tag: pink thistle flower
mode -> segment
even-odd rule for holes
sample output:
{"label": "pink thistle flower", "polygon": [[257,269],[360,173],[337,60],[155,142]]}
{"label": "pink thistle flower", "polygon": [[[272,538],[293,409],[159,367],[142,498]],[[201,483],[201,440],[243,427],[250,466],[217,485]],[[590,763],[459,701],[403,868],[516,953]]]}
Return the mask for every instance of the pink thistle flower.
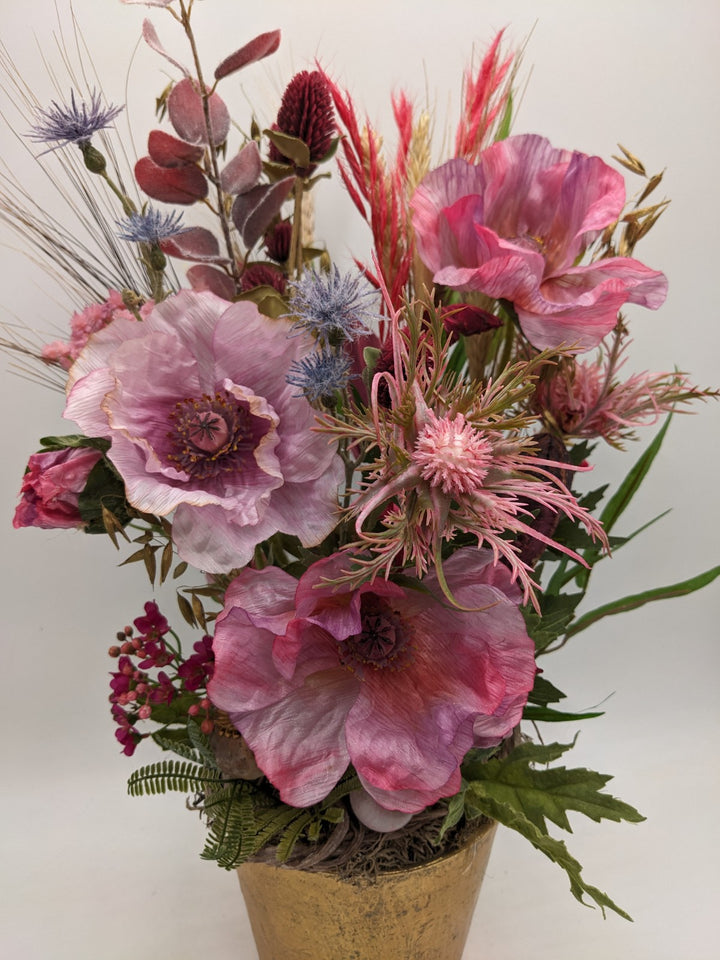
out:
{"label": "pink thistle flower", "polygon": [[565,361],[548,376],[539,381],[533,403],[534,409],[543,416],[550,428],[558,431],[566,438],[600,438],[621,450],[624,442],[635,438],[635,428],[655,424],[662,413],[673,411],[678,404],[712,395],[692,385],[684,374],[641,372],[621,381],[615,374],[626,360],[617,361],[617,355],[604,356],[601,351],[595,361]]}
{"label": "pink thistle flower", "polygon": [[520,595],[505,567],[494,565],[491,553],[464,547],[445,562],[445,575],[459,601],[473,612],[447,606],[434,571],[424,578],[422,591],[380,579],[356,588],[328,584],[340,574],[346,558],[338,553],[311,566],[298,582],[280,568],[246,569],[230,584],[214,637],[215,673],[207,691],[213,703],[228,713],[254,753],[258,764],[289,805],[307,806],[324,798],[352,763],[369,795],[384,808],[414,813],[461,788],[460,763],[473,744],[498,744],[518,723],[535,675],[534,649],[518,607]]}
{"label": "pink thistle flower", "polygon": [[316,544],[332,531],[337,519],[337,489],[345,473],[341,458],[315,430],[315,414],[310,404],[285,381],[289,367],[314,349],[311,337],[289,337],[287,324],[264,317],[251,302],[228,303],[210,293],[184,291],[158,304],[142,324],[120,319],[95,334],[70,371],[66,414],[89,436],[103,436],[112,440],[108,456],[124,480],[129,503],[141,512],[163,517],[173,514],[173,539],[182,558],[209,572],[223,572],[250,562],[256,545],[279,531],[297,536],[306,547]]}
{"label": "pink thistle flower", "polygon": [[[359,539],[349,547],[360,556],[346,576],[354,583],[379,574],[389,577],[394,567],[414,565],[419,577],[433,561],[442,583],[441,543],[453,540],[457,534],[469,534],[509,565],[513,578],[521,582],[526,600],[536,602],[530,566],[522,558],[516,540],[525,535],[583,562],[578,555],[531,525],[532,511],[538,507],[581,523],[593,538],[606,542],[600,523],[582,508],[562,480],[562,470],[579,469],[541,458],[529,433],[538,426],[538,418],[516,412],[528,404],[539,370],[549,361],[546,354],[507,366],[496,379],[481,387],[476,383],[456,383],[447,373],[449,343],[438,315],[430,311],[429,325],[423,326],[412,309],[407,311],[408,331],[401,331],[395,316],[392,331],[393,363],[374,376],[370,408],[352,413],[347,422],[327,417],[327,431],[379,449],[377,460],[370,467],[361,490],[350,507]],[[368,522],[384,504],[387,509],[378,524],[368,530]]]}
{"label": "pink thistle flower", "polygon": [[626,198],[622,176],[596,157],[553,148],[547,140],[537,135],[522,135],[497,142],[483,152],[477,166],[457,157],[428,174],[418,187],[411,202],[416,243],[420,257],[433,274],[434,282],[462,291],[478,291],[490,297],[512,301],[524,336],[538,349],[567,348],[579,353],[595,347],[616,325],[619,307],[630,301],[656,310],[665,300],[667,285],[664,275],[631,258],[615,257],[577,265],[591,242],[620,216]]}

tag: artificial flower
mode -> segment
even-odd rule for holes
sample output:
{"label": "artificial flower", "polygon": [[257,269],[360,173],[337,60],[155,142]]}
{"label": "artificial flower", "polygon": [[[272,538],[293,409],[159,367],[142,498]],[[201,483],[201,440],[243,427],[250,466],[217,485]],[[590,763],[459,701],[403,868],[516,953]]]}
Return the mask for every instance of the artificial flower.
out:
{"label": "artificial flower", "polygon": [[619,309],[626,301],[655,309],[665,301],[667,285],[664,275],[629,257],[612,257],[585,264],[578,263],[591,242],[621,215],[625,199],[624,179],[598,157],[553,148],[544,137],[523,134],[497,142],[483,152],[476,166],[458,157],[438,167],[423,179],[412,198],[413,226],[419,254],[432,273],[434,282],[461,291],[473,291],[512,302],[525,337],[538,349],[563,347],[578,352],[594,348],[615,326]]}
{"label": "artificial flower", "polygon": [[604,356],[602,351],[595,360],[576,360],[573,364],[561,363],[556,370],[539,382],[533,404],[551,428],[566,438],[601,438],[613,446],[622,447],[623,441],[632,438],[636,427],[655,424],[663,412],[670,412],[682,403],[701,398],[703,392],[691,384],[686,376],[680,373],[637,373],[623,380],[616,375],[624,360],[617,362],[617,356]]}
{"label": "artificial flower", "polygon": [[61,528],[79,528],[85,526],[79,510],[79,497],[87,483],[89,474],[102,455],[98,450],[87,447],[38,452],[30,457],[21,488],[21,500],[16,509],[13,521],[14,528],[34,526],[46,529]]}
{"label": "artificial flower", "polygon": [[[278,531],[298,536],[304,546],[320,542],[337,523],[337,487],[343,475],[343,464],[336,452],[315,432],[313,408],[288,385],[284,376],[292,363],[302,358],[312,346],[304,337],[289,337],[286,323],[264,317],[251,302],[229,304],[212,294],[184,291],[156,306],[142,324],[120,319],[96,334],[70,370],[66,414],[90,435],[110,438],[109,457],[124,480],[129,503],[142,513],[173,517],[173,538],[181,557],[208,572],[222,572],[249,562],[256,545]],[[262,344],[262,349],[247,349],[251,343]]]}
{"label": "artificial flower", "polygon": [[[42,356],[45,360],[56,363],[67,371],[87,343],[91,335],[106,326],[120,316],[131,321],[136,318],[126,307],[121,294],[116,290],[110,290],[106,301],[89,305],[73,314],[70,321],[70,340],[66,343],[58,340],[44,346],[42,350]],[[146,301],[138,310],[140,317],[145,317],[153,307],[152,301]]]}
{"label": "artificial flower", "polygon": [[444,574],[462,608],[448,606],[433,571],[420,583],[403,586],[383,579],[354,588],[332,585],[348,561],[342,553],[314,563],[298,581],[279,568],[246,569],[230,584],[214,635],[215,672],[207,691],[213,703],[228,714],[253,751],[258,764],[289,804],[304,807],[324,798],[352,763],[365,789],[380,806],[412,814],[460,789],[460,762],[476,740],[476,723],[483,743],[499,743],[518,723],[535,675],[534,649],[518,607],[521,595],[504,566],[494,563],[491,551],[461,548],[445,563]]}
{"label": "artificial flower", "polygon": [[75,92],[71,91],[69,104],[60,104],[53,100],[49,108],[37,112],[37,121],[28,135],[31,140],[56,144],[49,149],[56,149],[66,144],[77,144],[81,146],[88,144],[94,134],[108,127],[123,108],[111,105],[103,107],[100,96],[96,91],[91,92],[89,101],[76,102]]}

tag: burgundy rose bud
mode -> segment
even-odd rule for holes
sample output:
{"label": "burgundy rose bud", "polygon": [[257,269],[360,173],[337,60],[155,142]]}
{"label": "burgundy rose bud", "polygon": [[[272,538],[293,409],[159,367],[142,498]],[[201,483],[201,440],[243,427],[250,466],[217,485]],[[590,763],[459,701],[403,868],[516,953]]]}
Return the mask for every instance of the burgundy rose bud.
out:
{"label": "burgundy rose bud", "polygon": [[35,526],[47,529],[81,527],[85,524],[78,510],[79,496],[84,489],[91,471],[102,455],[99,451],[88,448],[69,448],[56,451],[45,451],[34,454],[29,458],[28,467],[22,482],[21,493],[22,498],[16,509],[13,521],[14,528]]}
{"label": "burgundy rose bud", "polygon": [[441,317],[446,330],[454,335],[470,336],[498,327],[502,324],[502,320],[493,314],[479,307],[466,303],[462,303],[441,308]]}
{"label": "burgundy rose bud", "polygon": [[[311,166],[297,171],[301,175],[308,176],[318,161],[322,160],[329,150],[336,129],[331,95],[326,80],[320,72],[302,71],[295,76],[288,85],[283,96],[274,129],[281,133],[300,139],[308,146]],[[271,143],[269,156],[272,162],[287,162],[287,157],[283,155],[275,144]]]}
{"label": "burgundy rose bud", "polygon": [[288,220],[283,220],[275,224],[265,235],[265,250],[268,256],[277,263],[285,263],[289,257],[292,232],[292,223]]}
{"label": "burgundy rose bud", "polygon": [[241,286],[243,293],[259,286],[270,286],[277,290],[281,295],[285,290],[286,280],[282,273],[272,266],[262,263],[256,263],[251,265],[246,269],[241,278]]}

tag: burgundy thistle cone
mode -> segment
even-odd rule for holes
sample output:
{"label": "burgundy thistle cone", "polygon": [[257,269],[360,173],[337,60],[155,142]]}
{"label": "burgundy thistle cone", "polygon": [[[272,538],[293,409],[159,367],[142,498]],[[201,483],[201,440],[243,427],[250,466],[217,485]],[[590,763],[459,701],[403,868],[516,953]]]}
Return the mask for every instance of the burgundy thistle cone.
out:
{"label": "burgundy thistle cone", "polygon": [[285,292],[286,281],[284,276],[276,267],[263,263],[259,262],[251,265],[246,269],[241,278],[241,288],[244,293],[259,286],[269,286],[274,288],[281,294]]}
{"label": "burgundy thistle cone", "polygon": [[275,224],[266,234],[264,239],[265,245],[265,251],[268,257],[277,263],[284,264],[289,259],[290,252],[292,229],[292,223],[288,220],[284,220]]}
{"label": "burgundy thistle cone", "polygon": [[[319,71],[303,71],[295,75],[286,88],[273,130],[300,139],[308,146],[312,165],[296,171],[302,176],[310,176],[316,165],[328,152],[336,129],[331,95],[326,81]],[[287,163],[288,158],[284,156],[275,144],[271,143],[269,155],[271,162]]]}

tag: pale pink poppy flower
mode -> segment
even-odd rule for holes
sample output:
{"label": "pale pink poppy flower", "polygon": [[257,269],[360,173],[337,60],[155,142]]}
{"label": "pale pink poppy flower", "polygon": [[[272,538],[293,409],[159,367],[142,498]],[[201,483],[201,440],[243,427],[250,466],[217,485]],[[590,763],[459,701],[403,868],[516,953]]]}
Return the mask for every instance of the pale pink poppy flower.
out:
{"label": "pale pink poppy flower", "polygon": [[184,291],[157,305],[142,324],[120,318],[93,336],[70,371],[65,416],[75,421],[87,435],[111,439],[109,457],[124,480],[129,503],[144,513],[164,517],[173,515],[173,538],[181,557],[207,572],[222,572],[248,563],[257,544],[279,531],[297,536],[306,547],[320,542],[337,523],[337,489],[345,471],[336,450],[316,431],[314,410],[285,380],[288,368],[314,348],[310,338],[289,337],[287,324],[263,316],[251,302],[228,303],[213,294]]}

